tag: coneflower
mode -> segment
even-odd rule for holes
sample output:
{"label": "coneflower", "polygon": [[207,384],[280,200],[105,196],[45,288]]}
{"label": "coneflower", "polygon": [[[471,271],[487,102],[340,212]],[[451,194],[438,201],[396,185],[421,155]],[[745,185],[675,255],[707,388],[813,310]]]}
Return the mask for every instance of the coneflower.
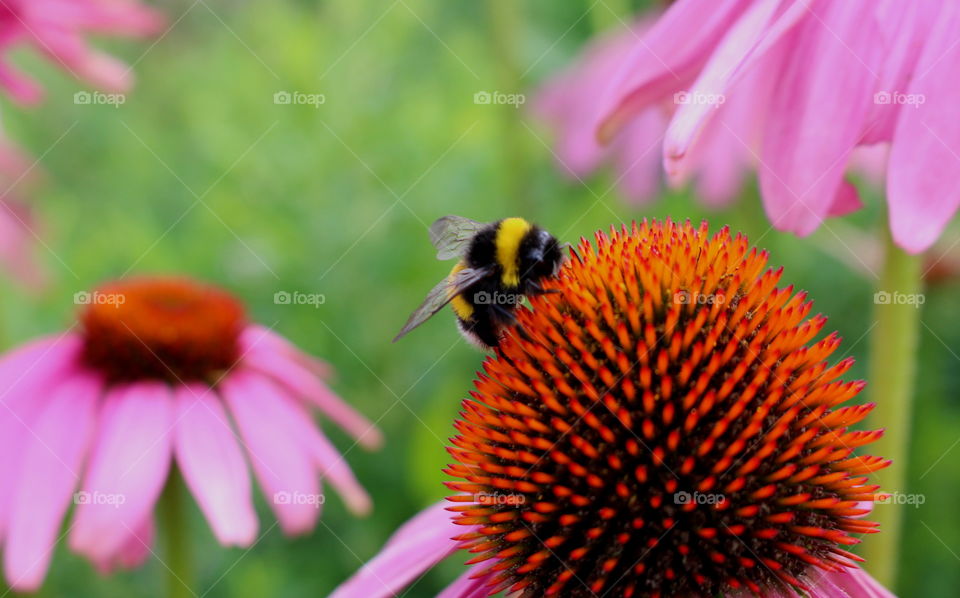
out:
{"label": "coneflower", "polygon": [[882,458],[855,454],[855,449],[878,438],[882,432],[850,430],[871,411],[872,405],[844,405],[864,388],[865,382],[840,380],[854,360],[826,361],[841,343],[834,333],[815,341],[827,318],[810,315],[812,303],[791,287],[778,287],[782,271],[767,269],[767,253],[751,248],[745,236],[669,222],[646,223],[596,236],[596,248],[584,240],[548,289],[524,308],[496,354],[488,358],[456,425],[450,465],[453,520],[461,532],[452,539],[450,516],[435,506],[398,532],[381,554],[338,591],[337,596],[387,596],[438,560],[461,548],[473,553],[468,571],[443,596],[481,596],[506,591],[524,596],[728,596],[743,592],[772,596],[847,596],[854,588],[880,596],[891,595],[854,565],[859,558],[847,550],[877,526],[862,519],[879,494],[866,475],[890,463]]}
{"label": "coneflower", "polygon": [[20,104],[35,104],[43,98],[43,90],[34,79],[18,71],[10,62],[7,56],[14,47],[25,46],[39,52],[51,62],[81,80],[105,91],[120,93],[128,92],[133,82],[132,68],[110,55],[95,49],[84,39],[91,34],[143,37],[160,33],[165,20],[156,10],[137,0],[1,0],[0,5],[0,89]]}
{"label": "coneflower", "polygon": [[[0,378],[4,389],[0,401],[0,538],[5,576],[16,591],[34,591],[42,584],[71,501],[75,506],[67,541],[73,550],[88,557],[102,571],[139,565],[151,554],[155,527],[154,512],[164,488],[171,488],[171,474],[175,466],[221,545],[250,546],[259,534],[250,474],[251,467],[283,532],[292,535],[310,532],[317,522],[323,500],[321,477],[338,490],[351,510],[365,514],[371,507],[369,498],[338,451],[319,428],[310,413],[314,407],[355,436],[358,442],[372,448],[381,442],[379,430],[339,398],[322,381],[330,369],[272,331],[249,322],[241,302],[220,289],[185,278],[155,277],[115,281],[76,298],[82,305],[78,329],[34,341],[0,357]],[[168,520],[162,531],[176,534]],[[185,584],[176,571],[174,582]]]}

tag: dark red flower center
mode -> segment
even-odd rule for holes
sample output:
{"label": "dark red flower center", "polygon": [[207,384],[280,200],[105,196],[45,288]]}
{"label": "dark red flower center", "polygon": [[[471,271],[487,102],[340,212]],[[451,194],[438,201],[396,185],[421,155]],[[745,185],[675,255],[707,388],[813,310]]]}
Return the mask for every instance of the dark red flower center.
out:
{"label": "dark red flower center", "polygon": [[150,379],[214,382],[222,373],[234,365],[239,356],[239,336],[245,324],[244,309],[240,303],[222,290],[182,278],[144,278],[113,282],[102,286],[92,293],[77,294],[78,302],[84,304],[79,316],[84,338],[83,357],[87,364],[103,372],[108,379],[115,381]]}

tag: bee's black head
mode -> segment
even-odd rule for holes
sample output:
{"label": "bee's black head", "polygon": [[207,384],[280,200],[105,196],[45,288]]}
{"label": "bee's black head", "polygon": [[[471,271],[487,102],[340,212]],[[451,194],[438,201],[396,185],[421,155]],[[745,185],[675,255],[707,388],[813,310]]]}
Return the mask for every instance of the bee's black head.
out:
{"label": "bee's black head", "polygon": [[563,257],[561,246],[555,237],[546,231],[534,226],[521,244],[519,254],[521,280],[528,282],[536,282],[542,279],[555,275],[562,261]]}

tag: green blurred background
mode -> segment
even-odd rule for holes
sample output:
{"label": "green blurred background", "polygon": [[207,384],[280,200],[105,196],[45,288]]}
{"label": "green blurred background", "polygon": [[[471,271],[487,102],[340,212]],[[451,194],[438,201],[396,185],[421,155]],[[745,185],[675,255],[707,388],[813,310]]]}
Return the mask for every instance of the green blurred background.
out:
{"label": "green blurred background", "polygon": [[[786,266],[784,280],[806,290],[846,340],[840,351],[859,359],[853,375],[864,377],[874,282],[844,265],[825,232],[804,240],[770,230],[753,187],[728,212],[708,213],[685,192],[668,192],[654,205],[630,206],[612,190],[609,173],[572,183],[557,175],[545,130],[520,108],[474,104],[476,91],[527,92],[570,60],[595,31],[614,22],[612,13],[588,0],[508,2],[433,1],[183,0],[157,3],[175,25],[160,40],[100,44],[134,65],[139,82],[121,107],[73,104],[77,83],[32,55],[18,55],[18,63],[40,77],[50,94],[43,106],[27,111],[3,102],[7,133],[39,158],[46,177],[36,199],[47,249],[39,250],[55,281],[48,292],[33,296],[4,280],[2,341],[6,347],[66,326],[73,316],[73,294],[112,277],[151,272],[180,272],[219,283],[243,298],[252,315],[336,367],[335,390],[382,427],[388,443],[378,454],[352,448],[347,459],[375,500],[375,513],[363,520],[349,515],[335,495],[328,500],[321,522],[311,536],[289,540],[274,527],[251,551],[221,549],[192,505],[195,594],[212,597],[323,596],[373,555],[399,523],[445,494],[440,473],[453,418],[484,355],[462,341],[445,313],[395,345],[389,340],[448,266],[435,261],[425,226],[448,212],[485,220],[522,214],[569,242],[615,223],[643,217],[709,218],[714,228],[727,224],[771,251],[771,263]],[[950,596],[960,584],[960,469],[960,404],[960,313],[955,282],[930,289],[925,303],[909,492],[925,494],[926,504],[908,510],[899,596]],[[155,557],[139,570],[103,579],[83,560],[60,546],[43,592],[44,596],[161,596],[167,572]],[[453,559],[412,586],[406,596],[432,596],[459,572]],[[842,223],[871,233],[881,226],[880,195],[870,193],[869,208]],[[274,304],[275,291],[323,293],[327,302],[318,307]],[[325,95],[323,105],[276,105],[272,97],[282,91]],[[353,442],[332,425],[323,426],[344,451]],[[262,531],[274,521],[260,498]]]}

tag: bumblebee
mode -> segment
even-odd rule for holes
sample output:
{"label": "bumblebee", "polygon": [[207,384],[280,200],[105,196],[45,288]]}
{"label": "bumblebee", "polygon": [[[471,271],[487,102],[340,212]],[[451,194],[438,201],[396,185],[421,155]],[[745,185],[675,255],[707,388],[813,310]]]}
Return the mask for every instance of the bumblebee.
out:
{"label": "bumblebee", "polygon": [[556,274],[563,260],[563,247],[552,234],[521,218],[507,218],[491,223],[483,223],[452,215],[439,218],[430,228],[430,238],[437,251],[437,258],[441,260],[460,258],[449,275],[431,290],[424,302],[415,310],[394,340],[394,343],[435,314],[449,303],[455,313],[460,330],[468,340],[485,349],[496,347],[499,343],[503,327],[513,322],[516,309],[525,296],[544,292],[541,281]]}

